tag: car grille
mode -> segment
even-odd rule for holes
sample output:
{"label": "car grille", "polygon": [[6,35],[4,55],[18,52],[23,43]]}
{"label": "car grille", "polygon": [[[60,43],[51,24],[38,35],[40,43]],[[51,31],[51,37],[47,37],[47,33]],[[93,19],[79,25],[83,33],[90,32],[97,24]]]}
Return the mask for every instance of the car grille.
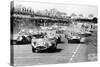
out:
{"label": "car grille", "polygon": [[46,49],[46,47],[42,46],[37,46],[36,49],[40,49],[41,50]]}

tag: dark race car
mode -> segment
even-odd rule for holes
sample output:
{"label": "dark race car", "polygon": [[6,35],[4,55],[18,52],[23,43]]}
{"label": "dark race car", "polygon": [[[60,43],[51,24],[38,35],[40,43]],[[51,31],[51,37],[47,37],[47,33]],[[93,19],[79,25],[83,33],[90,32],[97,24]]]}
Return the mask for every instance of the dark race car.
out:
{"label": "dark race car", "polygon": [[67,38],[69,44],[70,43],[84,43],[85,42],[85,38],[83,37],[81,37],[77,35],[66,35],[65,38]]}

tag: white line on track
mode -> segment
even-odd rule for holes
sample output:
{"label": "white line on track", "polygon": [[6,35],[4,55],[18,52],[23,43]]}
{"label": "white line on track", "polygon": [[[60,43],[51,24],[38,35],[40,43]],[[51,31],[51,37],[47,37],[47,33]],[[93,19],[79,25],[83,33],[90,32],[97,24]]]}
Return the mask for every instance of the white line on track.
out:
{"label": "white line on track", "polygon": [[73,62],[72,61],[80,47],[81,44],[79,44],[75,50],[69,61],[69,62]]}

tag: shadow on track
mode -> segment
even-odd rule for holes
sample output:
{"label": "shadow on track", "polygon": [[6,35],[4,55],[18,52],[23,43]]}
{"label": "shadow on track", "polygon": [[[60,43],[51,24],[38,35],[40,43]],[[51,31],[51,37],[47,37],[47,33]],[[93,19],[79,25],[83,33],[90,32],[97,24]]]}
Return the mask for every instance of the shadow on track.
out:
{"label": "shadow on track", "polygon": [[62,51],[64,49],[57,48],[59,49],[51,50],[47,50],[39,51],[39,53],[57,53]]}

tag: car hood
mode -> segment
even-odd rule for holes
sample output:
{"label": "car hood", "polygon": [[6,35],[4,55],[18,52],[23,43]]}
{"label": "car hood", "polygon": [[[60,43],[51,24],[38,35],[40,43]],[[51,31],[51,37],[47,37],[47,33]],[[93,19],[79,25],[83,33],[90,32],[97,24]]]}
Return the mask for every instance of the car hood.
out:
{"label": "car hood", "polygon": [[49,42],[52,42],[47,39],[36,39],[35,41],[38,45],[45,46],[51,46],[51,43]]}

